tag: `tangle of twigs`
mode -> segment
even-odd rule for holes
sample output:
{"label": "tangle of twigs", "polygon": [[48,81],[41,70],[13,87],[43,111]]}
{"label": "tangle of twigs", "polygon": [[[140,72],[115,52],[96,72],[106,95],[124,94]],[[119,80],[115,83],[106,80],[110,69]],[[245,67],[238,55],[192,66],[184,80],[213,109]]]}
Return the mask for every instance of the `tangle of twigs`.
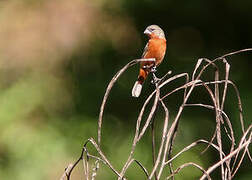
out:
{"label": "tangle of twigs", "polygon": [[[164,179],[174,179],[174,176],[179,173],[182,169],[188,166],[192,166],[198,169],[202,172],[201,180],[206,178],[210,180],[211,178],[210,174],[219,167],[221,171],[220,179],[225,180],[231,180],[237,172],[246,154],[252,163],[252,159],[249,150],[252,140],[252,123],[245,129],[243,121],[243,116],[241,100],[239,92],[234,82],[229,79],[230,66],[226,58],[232,55],[243,52],[252,51],[252,47],[227,54],[212,60],[204,58],[199,59],[194,68],[191,78],[188,73],[182,73],[168,78],[169,71],[160,81],[154,81],[156,86],[155,90],[146,98],[140,111],[136,123],[135,134],[128,157],[121,170],[115,168],[102,151],[100,147],[102,134],[103,113],[107,102],[108,97],[112,88],[122,74],[130,67],[142,61],[149,61],[155,59],[138,59],[130,62],[117,72],[110,82],[107,88],[102,103],[98,123],[98,137],[97,142],[92,138],[88,139],[84,145],[79,158],[75,163],[69,164],[61,178],[61,180],[65,179],[70,180],[71,175],[73,170],[79,162],[83,161],[84,176],[86,180],[90,179],[95,180],[99,168],[99,164],[102,163],[109,167],[114,174],[118,177],[118,180],[127,180],[125,174],[132,163],[136,163],[143,171],[147,179],[151,179],[160,180],[166,166],[170,169],[170,175]],[[184,109],[187,107],[195,107],[195,106],[209,109],[215,112],[215,130],[210,140],[200,139],[183,148],[180,152],[172,156],[172,150],[178,129],[180,119]],[[174,170],[172,167],[173,160],[185,152],[202,143],[207,145],[205,151],[210,147],[214,149],[218,152],[219,160],[211,166],[206,169],[193,162],[186,162]],[[233,126],[228,115],[224,110],[224,106],[227,92],[230,86],[236,91],[237,105],[239,112],[239,118],[243,135],[237,145],[235,141]],[[152,128],[153,164],[152,169],[148,170],[141,164],[140,160],[134,159],[134,153],[137,145],[142,138],[148,128]],[[183,100],[174,119],[169,116],[169,110],[165,102],[166,98],[182,90],[184,91]],[[158,105],[162,108],[165,114],[161,139],[157,153],[153,150],[156,149],[155,136],[155,130],[154,121]],[[212,101],[208,104],[196,103],[189,103],[188,100],[193,92],[199,87],[204,88]],[[169,92],[163,92],[162,88],[174,81],[185,77],[185,83]],[[215,70],[214,77],[214,81],[204,81],[202,75],[212,66]],[[230,141],[230,149],[224,152],[223,147],[223,136],[226,135]],[[99,156],[94,156],[88,152],[87,144],[91,144],[96,150]],[[217,62],[221,62],[225,68],[225,74],[224,78],[220,78],[220,71]],[[146,113],[146,106],[154,99],[150,111]],[[96,159],[92,169],[89,160],[89,158]],[[143,114],[148,113],[147,119],[143,121]],[[224,135],[221,129],[225,130]],[[219,89],[223,85],[222,91]]]}

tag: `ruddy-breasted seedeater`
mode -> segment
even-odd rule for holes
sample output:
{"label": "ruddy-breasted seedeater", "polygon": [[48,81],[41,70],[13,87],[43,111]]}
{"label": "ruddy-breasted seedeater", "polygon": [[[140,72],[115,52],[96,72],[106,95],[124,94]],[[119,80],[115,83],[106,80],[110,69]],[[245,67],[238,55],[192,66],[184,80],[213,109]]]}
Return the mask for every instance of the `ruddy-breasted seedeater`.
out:
{"label": "ruddy-breasted seedeater", "polygon": [[166,40],[164,32],[159,26],[155,25],[150,25],[145,29],[144,34],[148,35],[149,39],[149,40],[144,49],[144,51],[142,55],[142,59],[149,59],[154,57],[155,61],[145,61],[140,63],[140,69],[137,81],[135,83],[132,89],[132,95],[133,97],[137,97],[141,94],[142,86],[149,73],[155,68],[160,65],[164,58],[166,50]]}

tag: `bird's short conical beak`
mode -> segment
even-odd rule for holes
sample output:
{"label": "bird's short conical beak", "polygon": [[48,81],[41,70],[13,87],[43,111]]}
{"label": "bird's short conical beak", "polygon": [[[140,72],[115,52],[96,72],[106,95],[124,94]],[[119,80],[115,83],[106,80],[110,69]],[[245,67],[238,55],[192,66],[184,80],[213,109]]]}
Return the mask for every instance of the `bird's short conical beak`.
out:
{"label": "bird's short conical beak", "polygon": [[151,30],[150,32],[147,28],[144,32],[144,34],[149,35],[151,34]]}

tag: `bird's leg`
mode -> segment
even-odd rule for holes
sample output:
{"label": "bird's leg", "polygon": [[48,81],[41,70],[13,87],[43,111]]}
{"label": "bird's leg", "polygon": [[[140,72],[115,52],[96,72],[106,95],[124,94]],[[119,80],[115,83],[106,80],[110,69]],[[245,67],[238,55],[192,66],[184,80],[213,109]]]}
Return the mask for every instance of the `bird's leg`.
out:
{"label": "bird's leg", "polygon": [[161,79],[157,78],[155,74],[156,70],[157,71],[155,63],[150,69],[150,73],[151,72],[153,76],[153,80],[150,82],[156,85],[157,87],[157,83],[158,85]]}
{"label": "bird's leg", "polygon": [[142,68],[143,69],[148,70],[150,72],[156,72],[156,66],[152,65],[153,64],[149,65],[151,64],[145,64],[147,65],[143,65]]}
{"label": "bird's leg", "polygon": [[145,58],[141,59],[143,62],[147,62],[143,64],[146,64],[142,66],[142,67],[140,68],[145,69],[151,72],[152,69],[155,65],[155,58]]}
{"label": "bird's leg", "polygon": [[156,70],[156,65],[155,65],[151,67],[150,72],[152,73],[154,73],[158,70]]}

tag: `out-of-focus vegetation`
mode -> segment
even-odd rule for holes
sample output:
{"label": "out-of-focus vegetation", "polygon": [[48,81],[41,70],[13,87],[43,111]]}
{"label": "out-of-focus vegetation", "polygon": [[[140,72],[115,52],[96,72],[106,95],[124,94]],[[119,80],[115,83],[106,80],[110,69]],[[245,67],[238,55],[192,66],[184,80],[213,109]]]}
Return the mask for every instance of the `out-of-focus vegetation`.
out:
{"label": "out-of-focus vegetation", "polygon": [[[79,155],[84,141],[90,137],[96,138],[97,124],[99,109],[107,84],[118,69],[131,60],[140,57],[147,39],[143,35],[144,28],[151,24],[159,24],[166,33],[168,46],[167,54],[163,63],[159,68],[158,74],[163,74],[171,69],[174,73],[191,72],[198,58],[203,57],[213,58],[232,51],[252,46],[252,1],[189,1],[153,0],[136,1],[132,0],[96,0],[92,1],[84,0],[2,0],[0,4],[0,179],[17,179],[21,180],[34,179],[59,179],[68,163],[73,162]],[[119,82],[113,90],[105,114],[102,147],[116,168],[121,168],[126,159],[134,130],[137,116],[144,98],[154,88],[146,81],[141,97],[137,99],[131,98],[131,88],[137,76],[137,66],[122,76]],[[201,137],[210,138],[214,130],[215,119],[209,111],[189,108],[185,113],[181,122],[175,149],[177,151]],[[245,53],[228,59],[231,66],[231,77],[237,84],[242,97],[245,119],[245,125],[251,124],[252,113],[249,108],[252,106],[251,79],[252,54]],[[194,161],[206,167],[214,163],[216,159],[214,151],[210,152],[202,157],[198,155],[204,147],[186,153],[176,161],[177,165],[185,161]],[[136,158],[141,159],[143,164],[150,167],[151,161],[151,154],[150,137],[146,137],[145,143],[141,144],[137,149]],[[226,111],[230,113],[232,122],[237,125],[235,130],[238,134],[242,132],[238,120],[237,105],[232,91],[227,94],[231,98],[226,105]],[[251,179],[251,164],[246,158],[236,178],[240,180]],[[202,172],[188,168],[183,170],[178,179],[196,179]],[[127,175],[132,179],[141,179],[143,175],[138,168],[132,168]],[[171,116],[175,114],[178,106],[178,99],[169,97]],[[98,176],[108,179],[115,178],[105,167]],[[80,179],[82,170],[74,172],[73,178]],[[197,99],[207,100],[202,93],[197,95]]]}

